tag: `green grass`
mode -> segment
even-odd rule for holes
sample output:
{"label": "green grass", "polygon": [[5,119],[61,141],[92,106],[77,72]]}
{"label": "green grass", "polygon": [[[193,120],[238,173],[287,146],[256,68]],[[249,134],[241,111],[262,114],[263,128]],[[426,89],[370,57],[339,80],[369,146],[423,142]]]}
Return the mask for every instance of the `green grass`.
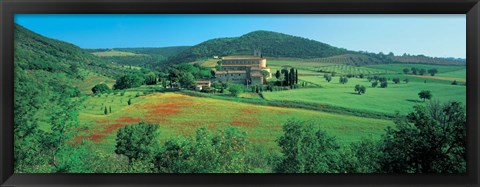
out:
{"label": "green grass", "polygon": [[114,79],[100,75],[90,71],[81,69],[80,72],[84,79],[75,82],[75,86],[77,86],[80,90],[82,94],[92,94],[92,93],[91,89],[96,85],[101,83],[105,83],[111,88],[112,88],[116,81]]}
{"label": "green grass", "polygon": [[[309,103],[314,103],[331,105],[340,107],[351,108],[368,111],[377,112],[381,112],[389,114],[393,114],[398,111],[404,114],[412,110],[412,107],[417,104],[424,104],[418,97],[417,93],[423,90],[430,90],[433,95],[433,99],[438,99],[442,101],[456,100],[466,103],[466,87],[458,85],[451,85],[449,81],[436,80],[428,81],[426,85],[421,78],[408,78],[413,80],[407,84],[403,82],[396,84],[389,80],[388,88],[372,88],[370,82],[366,79],[350,78],[346,84],[339,84],[339,77],[333,77],[333,79],[329,84],[323,77],[317,76],[318,77],[311,76],[309,77],[300,77],[300,79],[320,85],[323,88],[310,88],[276,92],[266,92],[263,94],[265,99],[277,101],[299,101]],[[365,94],[359,95],[354,92],[354,86],[358,84],[368,87]]]}
{"label": "green grass", "polygon": [[115,50],[111,50],[109,51],[97,52],[93,52],[92,54],[97,56],[104,57],[121,56],[137,56],[142,54],[136,54],[136,53],[120,51]]}
{"label": "green grass", "polygon": [[[139,120],[160,125],[160,141],[181,135],[190,135],[197,129],[201,127],[212,129],[226,125],[236,126],[247,133],[249,140],[253,143],[257,143],[268,148],[277,149],[275,139],[282,134],[281,125],[290,118],[312,121],[322,129],[335,136],[340,144],[345,145],[366,138],[379,138],[387,126],[393,125],[392,121],[388,120],[374,119],[338,114],[299,109],[264,106],[207,98],[189,96],[176,93],[156,93],[138,97],[132,100],[133,105],[127,105],[126,101],[137,92],[133,91],[126,93],[123,97],[119,95],[115,96],[89,97],[83,104],[88,107],[82,110],[79,118],[81,126],[87,130],[80,134],[89,137],[101,136],[102,138],[96,140],[96,145],[101,149],[112,152],[114,149],[117,126],[127,124],[137,123]],[[103,114],[102,106],[112,106],[112,113],[107,115]]]}

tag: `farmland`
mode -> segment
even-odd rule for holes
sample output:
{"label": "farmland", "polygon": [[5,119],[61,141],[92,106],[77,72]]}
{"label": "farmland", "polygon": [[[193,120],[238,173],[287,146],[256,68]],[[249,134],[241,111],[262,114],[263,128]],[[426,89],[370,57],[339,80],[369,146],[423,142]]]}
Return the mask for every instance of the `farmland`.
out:
{"label": "farmland", "polygon": [[[14,173],[466,173],[466,138],[466,68],[463,59],[404,55],[351,51],[306,38],[276,32],[259,30],[235,37],[209,39],[196,45],[153,48],[124,48],[84,49],[69,43],[39,35],[19,25],[15,25],[14,128]],[[221,57],[253,54],[255,58],[239,58],[219,63]],[[167,39],[171,36],[159,33],[157,35]],[[179,35],[179,39],[189,39]],[[268,70],[274,75],[269,77]]]}
{"label": "farmland", "polygon": [[[425,104],[418,97],[418,92],[422,90],[430,90],[434,96],[433,98],[443,102],[454,100],[466,103],[466,86],[451,85],[452,81],[465,82],[465,66],[443,66],[411,64],[395,64],[371,65],[358,67],[346,65],[332,65],[316,64],[312,62],[307,63],[291,61],[273,61],[271,66],[275,73],[277,66],[289,65],[295,67],[299,67],[299,79],[316,85],[319,88],[313,88],[297,89],[279,92],[267,92],[263,93],[264,98],[268,100],[279,101],[297,101],[311,103],[325,104],[368,111],[381,112],[392,114],[398,112],[405,114],[410,111],[414,105]],[[371,88],[371,82],[366,79],[370,75],[377,75],[386,77],[390,79],[394,78],[398,78],[402,81],[396,85],[390,80],[387,88]],[[403,74],[402,69],[412,67],[428,69],[433,68],[437,68],[440,73],[434,76],[426,75],[407,75]],[[348,74],[356,75],[364,74],[365,78],[350,78],[346,84],[339,83],[339,76]],[[363,95],[358,95],[354,90],[354,86],[358,84],[363,85],[367,87],[367,93]],[[338,75],[333,77],[331,82],[327,82],[323,76],[324,73],[330,73],[335,71]],[[405,78],[409,80],[409,83],[404,82]],[[301,74],[308,71],[310,74]]]}
{"label": "farmland", "polygon": [[[394,125],[392,120],[378,119],[345,114],[338,112],[332,113],[310,110],[260,105],[238,101],[229,100],[230,96],[221,94],[216,97],[197,97],[175,92],[169,92],[158,86],[144,86],[108,94],[84,96],[79,115],[81,133],[76,136],[74,140],[90,140],[103,150],[113,152],[115,148],[116,130],[128,124],[134,124],[142,121],[160,125],[160,142],[183,135],[192,135],[196,129],[203,127],[214,129],[227,126],[235,126],[246,132],[250,142],[271,149],[278,150],[278,146],[275,141],[281,134],[281,126],[290,118],[312,121],[319,127],[335,137],[344,146],[362,139],[377,139],[383,134],[386,127]],[[402,68],[412,66],[408,64],[378,65],[363,66],[359,67],[340,64],[326,64],[314,62],[279,60],[271,60],[269,65],[273,72],[286,66],[299,68],[299,79],[315,86],[284,91],[264,92],[260,98],[257,94],[248,92],[238,96],[244,99],[274,101],[285,101],[341,107],[365,112],[384,113],[392,116],[398,112],[403,115],[411,111],[414,105],[423,105],[427,103],[418,98],[418,91],[423,90],[431,90],[435,98],[443,102],[453,100],[465,103],[465,85],[451,85],[451,81],[444,78],[456,79],[461,82],[464,78],[465,68],[460,66],[447,66],[415,65],[420,68],[439,68],[439,74],[435,76],[423,76],[403,75]],[[347,74],[381,75],[390,78],[398,77],[402,80],[408,77],[409,83],[402,82],[398,84],[390,83],[388,88],[370,88],[371,83],[365,78],[350,78],[346,84],[339,84],[339,76]],[[368,87],[366,94],[359,95],[352,89],[356,83]],[[327,82],[323,77],[323,73],[337,72],[338,76],[333,77],[332,82]],[[209,59],[198,63],[211,68],[216,64],[217,59]],[[105,108],[112,111],[105,116],[104,112]],[[100,77],[90,76],[86,81]],[[129,98],[133,104],[128,105]]]}
{"label": "farmland", "polygon": [[108,50],[110,51],[95,52],[91,54],[102,57],[106,57],[119,56],[136,56],[140,55],[135,53],[122,51],[114,50]]}
{"label": "farmland", "polygon": [[[114,94],[88,97],[83,104],[79,118],[84,133],[80,133],[77,138],[90,140],[96,143],[105,150],[113,152],[115,144],[116,130],[124,125],[136,123],[143,121],[160,125],[160,141],[181,135],[189,135],[201,127],[213,129],[227,125],[235,126],[246,132],[250,141],[270,148],[277,149],[275,141],[281,133],[281,124],[292,118],[312,121],[322,129],[335,136],[342,145],[368,138],[379,138],[385,128],[394,124],[388,120],[372,119],[359,117],[306,110],[254,105],[206,98],[193,97],[171,92],[149,94],[136,97],[138,89],[126,92],[123,96]],[[104,115],[104,106],[112,109],[112,113]],[[132,98],[132,105],[127,104],[128,98]]]}

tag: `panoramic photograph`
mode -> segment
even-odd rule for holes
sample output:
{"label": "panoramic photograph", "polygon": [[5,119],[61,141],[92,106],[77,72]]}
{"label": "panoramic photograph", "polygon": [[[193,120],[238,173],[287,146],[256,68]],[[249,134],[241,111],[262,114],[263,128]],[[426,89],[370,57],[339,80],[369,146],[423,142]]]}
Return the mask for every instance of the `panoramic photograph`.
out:
{"label": "panoramic photograph", "polygon": [[16,14],[14,29],[14,173],[322,173],[466,173],[466,15],[392,15],[198,14]]}

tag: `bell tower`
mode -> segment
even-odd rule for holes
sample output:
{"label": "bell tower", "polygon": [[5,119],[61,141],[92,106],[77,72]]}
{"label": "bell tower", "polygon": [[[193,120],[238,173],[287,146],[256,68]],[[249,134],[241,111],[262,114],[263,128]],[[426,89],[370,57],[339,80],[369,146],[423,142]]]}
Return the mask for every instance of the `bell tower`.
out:
{"label": "bell tower", "polygon": [[259,48],[255,48],[254,47],[253,56],[260,57],[262,56],[261,51]]}

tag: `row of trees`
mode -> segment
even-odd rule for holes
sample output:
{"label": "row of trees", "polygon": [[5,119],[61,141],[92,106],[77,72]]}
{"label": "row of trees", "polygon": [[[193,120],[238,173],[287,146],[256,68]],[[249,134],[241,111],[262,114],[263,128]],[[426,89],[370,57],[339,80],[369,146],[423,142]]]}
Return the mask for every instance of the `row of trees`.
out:
{"label": "row of trees", "polygon": [[289,70],[285,68],[284,69],[276,71],[275,76],[277,80],[276,85],[279,86],[288,86],[292,89],[295,88],[295,85],[298,84],[298,69],[292,68]]}
{"label": "row of trees", "polygon": [[410,68],[404,68],[403,70],[404,74],[409,74],[411,71],[411,74],[416,75],[423,75],[427,72],[432,76],[434,76],[437,72],[438,74],[438,70],[435,68],[430,69],[426,70],[422,68],[418,68],[412,67],[413,68],[408,69]]}

